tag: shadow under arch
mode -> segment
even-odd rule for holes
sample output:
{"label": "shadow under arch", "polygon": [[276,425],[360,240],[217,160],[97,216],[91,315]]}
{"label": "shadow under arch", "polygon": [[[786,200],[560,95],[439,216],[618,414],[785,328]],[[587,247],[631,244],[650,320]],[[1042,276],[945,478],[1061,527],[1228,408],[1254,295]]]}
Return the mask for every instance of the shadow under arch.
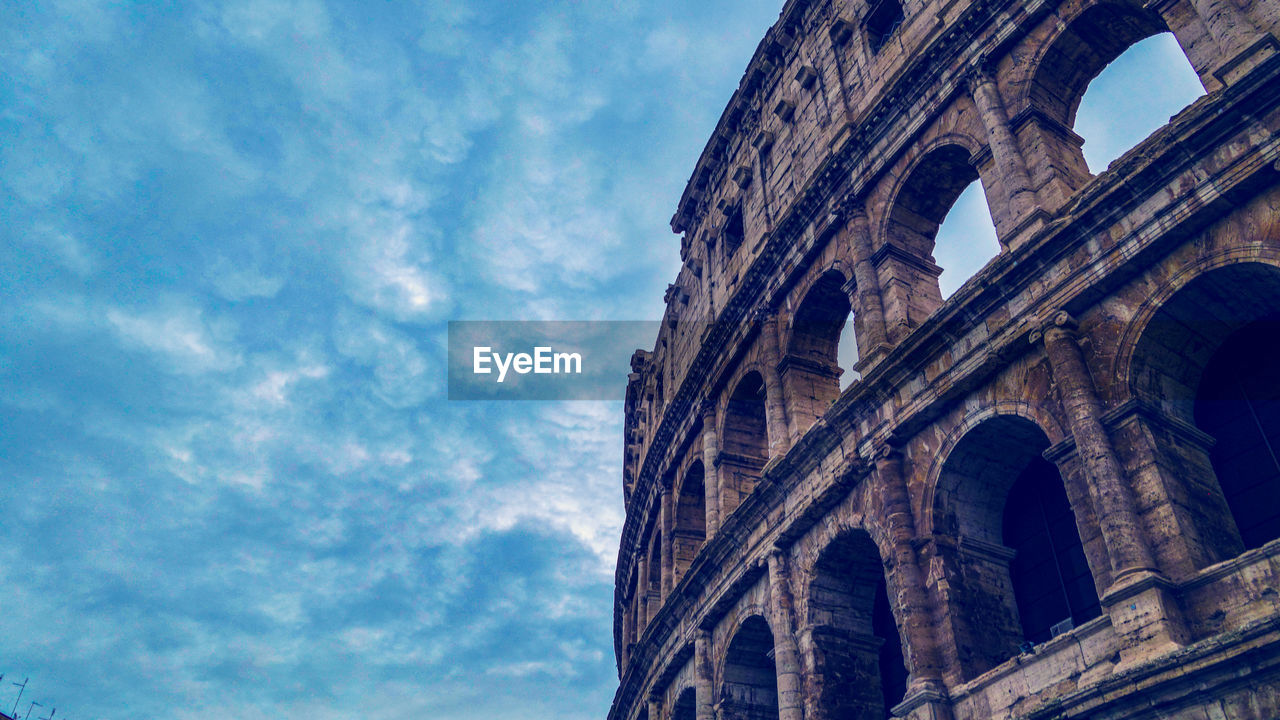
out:
{"label": "shadow under arch", "polygon": [[821,417],[840,394],[840,377],[846,370],[839,366],[838,352],[842,333],[853,310],[844,287],[848,279],[839,269],[828,269],[808,288],[793,317],[779,371],[786,391],[792,436],[799,437]]}
{"label": "shadow under arch", "polygon": [[[1154,464],[1147,470],[1171,498],[1194,498],[1195,502],[1170,503],[1177,530],[1198,568],[1237,555],[1244,549],[1257,547],[1280,536],[1280,459],[1280,365],[1275,359],[1280,348],[1280,268],[1270,262],[1242,259],[1226,262],[1218,258],[1174,280],[1143,320],[1127,358],[1126,384],[1131,395],[1151,419]],[[1170,428],[1193,428],[1173,433]]]}
{"label": "shadow under arch", "polygon": [[904,697],[908,678],[901,638],[889,601],[883,564],[876,544],[864,529],[850,529],[838,535],[821,550],[812,572],[806,602],[814,659],[810,680],[814,690],[813,707],[817,719],[880,720],[891,716],[891,711]]}
{"label": "shadow under arch", "polygon": [[721,517],[727,517],[753,490],[769,457],[769,436],[766,413],[766,388],[761,372],[753,370],[741,376],[730,396],[725,409],[719,435],[721,442],[719,458],[722,483],[721,490]]}
{"label": "shadow under arch", "polygon": [[672,706],[671,715],[671,720],[696,720],[696,697],[694,688],[688,687],[680,692]]}
{"label": "shadow under arch", "polygon": [[776,666],[774,660],[774,641],[772,632],[764,617],[753,615],[742,622],[734,634],[725,655],[719,699],[724,716],[749,720],[775,720],[779,717]]}
{"label": "shadow under arch", "polygon": [[703,461],[695,460],[686,471],[677,491],[672,532],[674,571],[673,582],[678,583],[690,566],[706,539],[706,514],[705,475]]}
{"label": "shadow under arch", "polygon": [[947,569],[948,585],[941,593],[946,612],[945,632],[951,633],[962,677],[971,679],[1017,654],[1023,641],[1040,642],[1100,615],[1098,589],[1091,567],[1105,567],[1101,538],[1080,488],[1068,488],[1057,466],[1043,457],[1051,442],[1038,424],[1018,415],[994,414],[971,426],[951,449],[942,464],[933,498],[932,550]]}

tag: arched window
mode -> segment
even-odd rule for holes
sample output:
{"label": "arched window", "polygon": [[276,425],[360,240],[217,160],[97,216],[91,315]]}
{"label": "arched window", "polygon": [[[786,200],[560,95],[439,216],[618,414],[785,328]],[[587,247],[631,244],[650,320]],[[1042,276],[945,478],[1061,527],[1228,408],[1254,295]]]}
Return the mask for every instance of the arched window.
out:
{"label": "arched window", "polygon": [[647,588],[648,594],[648,619],[650,623],[656,615],[661,605],[662,600],[661,591],[662,563],[662,533],[659,531],[654,533],[649,553],[649,572]]}
{"label": "arched window", "polygon": [[1098,615],[1097,591],[1086,557],[1105,566],[1105,553],[1096,523],[1087,515],[1085,525],[1090,531],[1082,543],[1077,517],[1057,467],[1042,457],[1050,442],[1037,425],[1022,417],[1003,415],[987,419],[969,430],[948,454],[940,473],[934,500],[934,536],[942,536],[937,549],[952,579],[943,595],[956,620],[951,626],[965,678],[973,678],[1018,653],[1023,641],[1043,641],[1053,634]]}
{"label": "arched window", "polygon": [[1128,376],[1131,390],[1151,410],[1183,424],[1193,424],[1204,436],[1171,437],[1157,428],[1152,436],[1155,463],[1145,468],[1146,482],[1164,489],[1168,497],[1194,497],[1196,502],[1170,502],[1168,509],[1178,528],[1178,536],[1192,566],[1203,567],[1280,537],[1280,483],[1275,456],[1280,453],[1280,422],[1277,418],[1278,386],[1275,331],[1280,327],[1280,268],[1256,262],[1242,262],[1206,272],[1196,277],[1166,300],[1146,323],[1134,348]]}
{"label": "arched window", "polygon": [[840,365],[840,347],[851,313],[849,298],[843,288],[847,278],[837,270],[830,270],[823,274],[808,291],[794,315],[781,371],[783,381],[788,389],[788,409],[797,432],[802,433],[824,414],[839,395],[843,376],[850,373]]}
{"label": "arched window", "polygon": [[674,580],[678,583],[688,569],[706,539],[706,518],[704,473],[702,461],[695,461],[687,471],[680,487],[677,499],[673,534]]}
{"label": "arched window", "polygon": [[936,235],[934,255],[936,263],[943,269],[938,280],[942,299],[948,298],[1000,252],[1000,245],[982,184],[975,178],[961,191],[942,221]]}
{"label": "arched window", "polygon": [[879,720],[890,716],[891,709],[901,701],[905,693],[907,676],[899,633],[889,603],[883,568],[877,547],[864,531],[854,531],[832,542],[820,555],[809,591],[808,603],[816,663],[812,677],[817,703],[825,717],[859,720]]}
{"label": "arched window", "polygon": [[[884,296],[886,317],[892,334],[896,327],[909,329],[918,326],[942,304],[939,276],[947,273],[948,295],[999,251],[990,213],[986,211],[978,169],[972,164],[969,149],[953,144],[934,148],[918,161],[895,197],[886,228],[886,241],[894,251],[884,259],[885,268],[896,282],[885,283]],[[966,202],[958,214],[952,210],[967,189]],[[935,251],[956,267],[939,265]],[[945,235],[941,232],[944,220],[948,221]]]}
{"label": "arched window", "polygon": [[759,372],[750,372],[740,380],[728,402],[723,423],[720,470],[724,484],[721,501],[724,513],[729,513],[752,491],[768,458],[768,434],[765,404],[765,386]]}
{"label": "arched window", "polygon": [[1003,542],[1015,553],[1010,565],[1010,573],[1024,639],[1034,642],[1041,642],[1101,614],[1099,601],[1070,505],[1057,467],[1040,457],[1031,457],[1009,492],[1003,515]]}
{"label": "arched window", "polygon": [[1083,141],[1082,150],[1089,169],[1095,173],[1105,170],[1109,163],[1168,123],[1169,119],[1204,94],[1204,87],[1171,32],[1164,32],[1136,42],[1110,63],[1089,84],[1079,103],[1073,128]]}
{"label": "arched window", "polygon": [[[1155,12],[1130,3],[1103,2],[1088,8],[1071,20],[1039,58],[1029,86],[1029,101],[1033,111],[1023,142],[1040,148],[1041,160],[1030,169],[1041,201],[1052,207],[1060,206],[1091,177],[1090,168],[1098,170],[1168,121],[1168,117],[1202,93],[1203,88],[1161,17]],[[1103,71],[1124,54],[1112,73]],[[1087,138],[1088,164],[1081,148]],[[1081,102],[1089,89],[1088,103]]]}
{"label": "arched window", "polygon": [[692,688],[685,688],[680,694],[672,707],[671,716],[671,720],[696,720],[696,701],[695,690]]}
{"label": "arched window", "polygon": [[753,616],[744,622],[732,640],[726,654],[720,700],[725,717],[753,720],[775,720],[779,717],[776,668],[773,657],[774,643],[772,634],[766,622],[760,616]]}
{"label": "arched window", "polygon": [[1280,536],[1280,343],[1280,314],[1272,314],[1241,328],[1226,339],[1206,367],[1197,395],[1195,417],[1197,426],[1216,440],[1210,452],[1213,468],[1246,549],[1258,547]]}

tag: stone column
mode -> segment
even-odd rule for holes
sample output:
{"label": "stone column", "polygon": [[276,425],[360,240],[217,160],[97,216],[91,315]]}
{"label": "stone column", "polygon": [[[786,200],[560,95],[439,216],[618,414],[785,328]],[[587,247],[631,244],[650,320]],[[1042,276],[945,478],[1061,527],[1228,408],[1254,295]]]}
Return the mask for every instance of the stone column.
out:
{"label": "stone column", "polygon": [[649,622],[649,554],[647,544],[642,547],[639,565],[640,576],[637,583],[637,594],[639,598],[638,609],[637,639],[643,634]]}
{"label": "stone column", "polygon": [[759,309],[756,314],[760,329],[760,338],[764,370],[764,380],[766,389],[765,404],[770,459],[781,456],[789,449],[791,441],[787,419],[786,395],[778,369],[781,358],[778,333],[777,313]]}
{"label": "stone column", "polygon": [[789,571],[786,557],[781,550],[774,549],[768,557],[770,618],[774,642],[774,659],[776,667],[778,698],[779,720],[803,720],[803,685],[799,654],[795,640],[793,616],[793,603],[789,583]]}
{"label": "stone column", "polygon": [[720,525],[720,489],[718,464],[719,446],[716,430],[717,426],[717,406],[714,398],[708,398],[702,403],[701,412],[703,426],[702,437],[702,450],[704,470],[704,497],[706,520],[706,541],[710,542],[711,538],[717,533]]}
{"label": "stone column", "polygon": [[651,697],[648,700],[648,720],[661,720],[661,712],[662,706],[659,698]]}
{"label": "stone column", "polygon": [[850,295],[850,303],[854,310],[855,327],[861,329],[861,335],[857,338],[859,350],[858,370],[875,362],[887,352],[889,343],[882,296],[876,271],[872,261],[873,252],[868,218],[862,203],[858,202],[845,210],[849,215],[847,229],[855,256],[852,285],[847,283],[844,288]]}
{"label": "stone column", "polygon": [[1229,85],[1255,67],[1263,60],[1275,54],[1277,47],[1276,39],[1260,30],[1255,23],[1230,0],[1190,0],[1191,6],[1204,23],[1219,52],[1218,59],[1213,74],[1222,83]]}
{"label": "stone column", "polygon": [[1101,420],[1101,405],[1075,337],[1074,322],[1066,312],[1058,312],[1041,332],[1054,383],[1066,414],[1079,457],[1084,467],[1091,498],[1098,515],[1101,530],[1108,553],[1113,584],[1126,574],[1155,569],[1126,479]]}
{"label": "stone column", "polygon": [[673,516],[674,512],[672,488],[670,484],[672,478],[668,478],[660,484],[660,516],[661,538],[660,556],[661,562],[661,596],[664,601],[669,596],[674,585],[673,579],[674,567],[673,561],[674,539],[672,535]]}
{"label": "stone column", "polygon": [[1067,417],[1109,560],[1110,584],[1100,600],[1123,644],[1117,672],[1156,656],[1183,647],[1189,638],[1170,582],[1158,572],[1127,481],[1101,420],[1101,405],[1075,336],[1075,323],[1067,313],[1059,311],[1041,332],[1053,379]]}
{"label": "stone column", "polygon": [[698,629],[695,639],[695,712],[696,720],[714,720],[715,714],[713,696],[712,663],[711,658],[711,639],[709,631]]}
{"label": "stone column", "polygon": [[1008,219],[1001,224],[1000,243],[1007,246],[1008,237],[1019,229],[1023,223],[1039,205],[1034,192],[1019,144],[1010,126],[1008,116],[997,86],[990,69],[983,62],[971,71],[968,80],[969,89],[988,135],[989,146],[1008,198]]}
{"label": "stone column", "polygon": [[910,675],[908,695],[917,690],[930,689],[937,691],[941,689],[941,665],[933,635],[930,601],[913,542],[917,539],[913,514],[902,468],[902,457],[900,451],[883,444],[875,453],[874,469],[882,507],[883,517],[888,531],[891,553],[888,571],[893,580],[894,604],[898,609],[905,641],[904,648]]}
{"label": "stone column", "polygon": [[898,450],[883,444],[876,451],[874,457],[874,471],[890,546],[890,556],[887,569],[891,604],[898,610],[895,616],[901,624],[900,634],[903,640],[903,649],[909,676],[906,692],[901,704],[908,714],[919,708],[926,708],[923,717],[945,720],[951,717],[951,710],[942,676],[942,664],[935,638],[931,599],[928,595],[915,546],[916,533],[909,493],[902,467],[902,455]]}

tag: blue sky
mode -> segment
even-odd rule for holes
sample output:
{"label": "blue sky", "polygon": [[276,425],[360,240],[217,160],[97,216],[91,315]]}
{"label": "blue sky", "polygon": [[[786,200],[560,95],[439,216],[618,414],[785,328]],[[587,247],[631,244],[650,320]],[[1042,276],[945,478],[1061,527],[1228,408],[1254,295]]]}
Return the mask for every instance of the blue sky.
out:
{"label": "blue sky", "polygon": [[[693,163],[780,2],[565,3],[238,1],[189,4],[55,0],[0,7],[0,506],[0,674],[0,709],[10,710],[21,678],[31,678],[18,711],[69,718],[275,718],[602,718],[616,685],[610,630],[612,567],[621,520],[621,403],[463,403],[444,400],[445,322],[460,319],[655,319],[680,259],[667,223]],[[1159,91],[1156,125],[1190,99]]]}

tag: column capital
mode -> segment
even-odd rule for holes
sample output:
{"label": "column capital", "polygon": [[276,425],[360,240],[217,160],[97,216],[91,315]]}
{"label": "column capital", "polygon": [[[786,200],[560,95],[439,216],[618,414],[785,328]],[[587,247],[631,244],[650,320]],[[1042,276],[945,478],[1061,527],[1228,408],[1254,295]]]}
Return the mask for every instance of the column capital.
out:
{"label": "column capital", "polygon": [[833,213],[837,214],[846,221],[861,217],[865,218],[867,215],[863,199],[857,196],[850,194],[833,205]]}
{"label": "column capital", "polygon": [[995,62],[986,54],[980,56],[965,70],[963,80],[972,95],[978,87],[995,82],[996,70]]}
{"label": "column capital", "polygon": [[703,398],[699,405],[698,412],[705,420],[709,417],[714,421],[718,408],[718,402],[717,398],[709,396]]}
{"label": "column capital", "polygon": [[756,307],[752,312],[752,321],[762,327],[767,324],[776,322],[777,318],[777,310],[766,303]]}
{"label": "column capital", "polygon": [[1079,328],[1077,320],[1063,309],[1050,312],[1047,317],[1040,319],[1028,337],[1029,342],[1034,345],[1038,344],[1052,335],[1056,337],[1067,335],[1074,337]]}

